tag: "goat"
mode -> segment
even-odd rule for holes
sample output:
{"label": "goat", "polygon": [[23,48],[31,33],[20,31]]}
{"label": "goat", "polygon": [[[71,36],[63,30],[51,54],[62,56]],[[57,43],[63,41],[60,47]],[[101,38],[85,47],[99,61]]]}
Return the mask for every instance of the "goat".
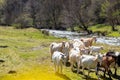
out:
{"label": "goat", "polygon": [[65,64],[66,66],[69,59],[69,53],[72,48],[73,48],[73,44],[69,42],[65,42],[65,45],[63,49],[62,50],[62,51],[66,56]]}
{"label": "goat", "polygon": [[[77,63],[78,64],[79,64],[80,58],[80,52],[79,48],[75,47],[77,48],[72,48],[69,54],[69,60],[71,64],[71,69],[73,72],[74,68],[73,70],[73,65]],[[77,73],[79,73],[79,67],[77,67]]]}
{"label": "goat", "polygon": [[[84,68],[87,68],[88,70],[88,75],[89,77],[90,70],[91,68],[95,68],[94,69],[97,68],[97,65],[99,61],[101,64],[102,58],[103,56],[100,54],[95,55],[97,56],[87,55],[82,55],[80,58],[80,63],[79,67],[82,66],[82,70],[84,75]],[[98,69],[96,69],[96,70],[97,70]],[[97,71],[96,72],[97,74]]]}
{"label": "goat", "polygon": [[84,44],[86,47],[92,46],[93,41],[96,42],[97,41],[96,36],[94,36],[90,38],[82,38],[80,39]]}
{"label": "goat", "polygon": [[90,49],[90,54],[93,53],[98,52],[96,53],[100,53],[101,50],[103,50],[103,46],[93,46],[89,47]]}
{"label": "goat", "polygon": [[108,51],[103,57],[102,64],[98,67],[102,67],[106,70],[104,72],[104,76],[105,78],[105,74],[107,70],[110,80],[111,79],[111,75],[112,73],[110,69],[111,66],[114,62],[114,66],[113,64],[115,71],[114,75],[115,74],[116,75],[117,68],[116,65],[117,63],[119,66],[118,59],[120,58],[120,54],[118,54],[113,51]]}
{"label": "goat", "polygon": [[[62,61],[63,63],[66,58],[65,54],[62,53],[58,51],[55,51],[52,56],[52,60],[54,64],[55,70],[55,72],[59,72],[59,66],[61,70],[60,69],[60,73],[62,73]],[[57,70],[56,71],[56,69],[57,69]]]}
{"label": "goat", "polygon": [[85,48],[85,46],[83,42],[78,39],[74,39],[73,41],[73,45],[74,49],[76,47],[82,48]]}
{"label": "goat", "polygon": [[64,40],[63,42],[59,43],[54,42],[50,44],[50,48],[51,58],[52,60],[52,56],[55,51],[60,51],[61,53],[65,45],[65,44]]}

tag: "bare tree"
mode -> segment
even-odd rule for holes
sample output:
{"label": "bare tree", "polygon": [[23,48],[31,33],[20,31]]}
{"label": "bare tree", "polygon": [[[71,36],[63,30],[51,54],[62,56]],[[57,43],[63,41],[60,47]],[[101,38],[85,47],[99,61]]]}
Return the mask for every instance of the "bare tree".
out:
{"label": "bare tree", "polygon": [[68,10],[68,16],[67,14],[68,18],[71,18],[71,21],[72,19],[74,23],[73,24],[77,25],[81,28],[89,33],[91,32],[88,30],[88,26],[90,21],[90,17],[89,17],[87,12],[91,3],[91,0],[68,0],[68,5],[66,7],[67,12]]}
{"label": "bare tree", "polygon": [[64,0],[48,0],[50,1],[46,0],[45,0],[44,5],[43,4],[44,8],[43,11],[44,9],[43,13],[46,21],[47,26],[52,28],[53,29],[54,29],[60,26],[59,23],[60,25],[60,20],[59,19],[61,14],[62,8],[62,1]]}

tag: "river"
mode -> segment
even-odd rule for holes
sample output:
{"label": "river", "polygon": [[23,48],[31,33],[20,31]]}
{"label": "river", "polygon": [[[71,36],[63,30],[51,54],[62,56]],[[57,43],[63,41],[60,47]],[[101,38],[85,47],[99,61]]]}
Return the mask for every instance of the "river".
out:
{"label": "river", "polygon": [[[83,32],[84,33],[80,33],[68,31],[52,30],[45,29],[49,31],[49,34],[53,35],[53,36],[62,38],[73,39],[79,39],[83,37],[89,37],[93,35],[87,35],[87,33]],[[110,45],[119,46],[120,46],[120,37],[115,38],[117,37],[109,37],[99,36],[101,37],[97,37],[97,43],[102,43]]]}

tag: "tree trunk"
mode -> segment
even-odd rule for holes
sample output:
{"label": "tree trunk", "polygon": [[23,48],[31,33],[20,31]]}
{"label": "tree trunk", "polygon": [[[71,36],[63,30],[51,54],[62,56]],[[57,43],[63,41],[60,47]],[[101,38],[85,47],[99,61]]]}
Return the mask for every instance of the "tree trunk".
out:
{"label": "tree trunk", "polygon": [[117,29],[115,29],[114,21],[111,21],[112,32],[113,31],[117,31]]}
{"label": "tree trunk", "polygon": [[112,31],[115,31],[115,27],[113,25],[112,27]]}
{"label": "tree trunk", "polygon": [[55,29],[57,25],[56,22],[55,13],[53,11],[53,22],[52,29]]}
{"label": "tree trunk", "polygon": [[87,26],[83,26],[82,28],[85,32],[86,30],[88,34],[92,34],[92,31],[88,30]]}
{"label": "tree trunk", "polygon": [[[80,17],[79,21],[81,25],[79,25],[79,27],[83,29],[83,30],[88,32],[89,35],[90,33],[91,35],[92,31],[88,30],[88,28],[81,19]],[[81,26],[82,26],[83,27],[81,27]]]}

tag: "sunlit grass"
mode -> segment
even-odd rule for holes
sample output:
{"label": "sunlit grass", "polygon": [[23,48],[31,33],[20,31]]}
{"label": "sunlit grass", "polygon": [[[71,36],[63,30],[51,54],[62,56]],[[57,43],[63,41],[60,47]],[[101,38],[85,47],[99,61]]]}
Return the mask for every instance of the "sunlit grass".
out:
{"label": "sunlit grass", "polygon": [[101,25],[103,24],[97,24],[99,25],[91,26],[88,28],[94,32],[97,31],[102,31],[102,32],[106,31],[110,32],[111,30],[111,26],[103,25],[105,24]]}
{"label": "sunlit grass", "polygon": [[99,32],[97,31],[103,32],[107,32],[107,35],[105,36],[116,37],[120,37],[120,26],[119,25],[115,27],[118,31],[113,31],[111,30],[111,26],[108,26],[103,24],[99,24],[97,25],[91,26],[90,25],[89,30],[92,30],[94,32]]}
{"label": "sunlit grass", "polygon": [[113,32],[107,35],[113,37],[118,37],[119,36],[120,38],[120,32]]}

